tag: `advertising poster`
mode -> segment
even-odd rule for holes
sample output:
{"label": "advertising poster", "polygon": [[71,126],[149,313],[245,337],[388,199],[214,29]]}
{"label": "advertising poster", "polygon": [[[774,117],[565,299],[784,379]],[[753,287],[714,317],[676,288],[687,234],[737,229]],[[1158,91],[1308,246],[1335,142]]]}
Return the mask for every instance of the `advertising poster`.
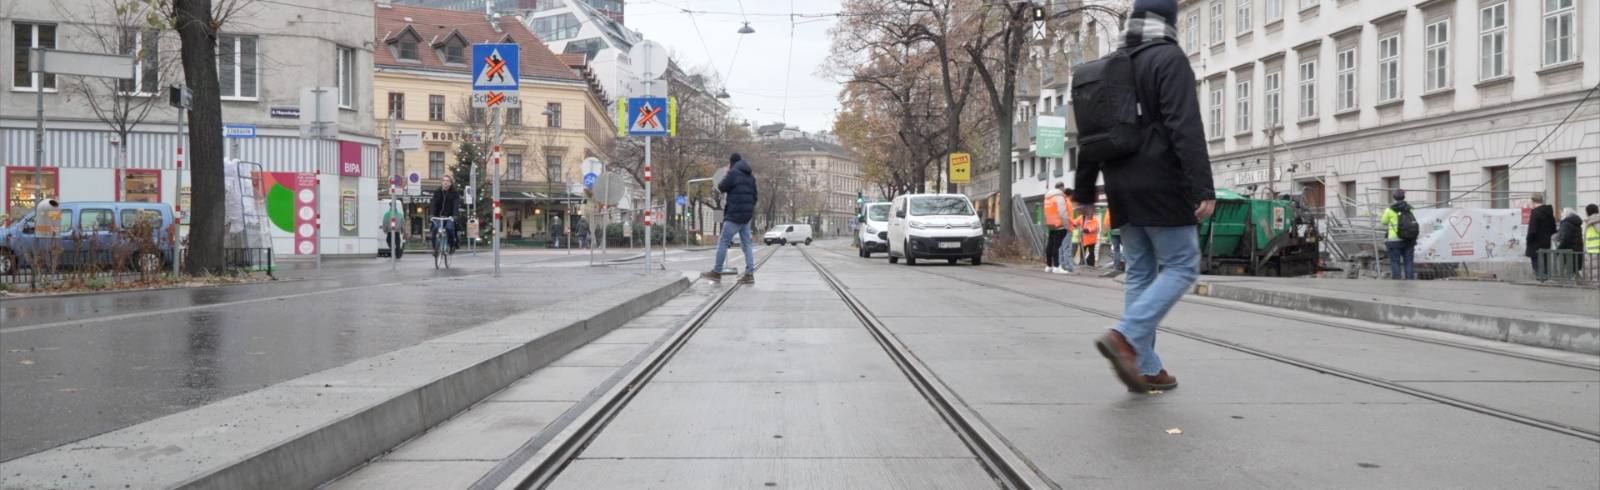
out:
{"label": "advertising poster", "polygon": [[1449,208],[1445,209],[1420,209],[1412,211],[1421,227],[1415,255],[1418,263],[1479,262],[1525,262],[1524,250],[1527,228],[1520,209]]}
{"label": "advertising poster", "polygon": [[271,172],[263,174],[261,182],[267,206],[268,216],[273,226],[279,230],[293,234],[294,238],[293,252],[298,255],[311,255],[317,253],[317,236],[318,204],[317,177],[314,173]]}
{"label": "advertising poster", "polygon": [[358,210],[358,196],[355,179],[342,179],[340,202],[340,236],[357,236],[359,215]]}

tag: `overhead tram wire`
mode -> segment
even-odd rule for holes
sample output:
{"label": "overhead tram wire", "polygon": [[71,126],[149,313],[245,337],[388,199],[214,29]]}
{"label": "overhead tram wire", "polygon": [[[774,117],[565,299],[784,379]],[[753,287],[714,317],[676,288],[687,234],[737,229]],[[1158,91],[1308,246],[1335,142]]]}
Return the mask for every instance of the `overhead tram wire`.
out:
{"label": "overhead tram wire", "polygon": [[789,91],[791,82],[792,72],[793,49],[794,45],[795,22],[793,0],[790,0],[790,23],[789,42],[786,59],[786,69],[783,104],[780,118],[782,123],[787,124],[787,111],[789,99]]}

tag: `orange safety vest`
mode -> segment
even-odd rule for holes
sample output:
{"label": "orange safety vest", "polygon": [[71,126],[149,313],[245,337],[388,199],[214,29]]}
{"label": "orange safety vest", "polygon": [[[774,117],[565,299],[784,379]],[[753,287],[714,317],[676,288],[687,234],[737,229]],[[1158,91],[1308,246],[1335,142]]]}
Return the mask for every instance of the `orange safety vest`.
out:
{"label": "orange safety vest", "polygon": [[[1055,197],[1046,197],[1044,204],[1044,215],[1046,223],[1050,228],[1055,229],[1063,228],[1064,224],[1060,216],[1059,208],[1062,204],[1057,204]],[[1069,217],[1073,212],[1073,207],[1071,202],[1063,196],[1062,201],[1065,201],[1066,213]]]}
{"label": "orange safety vest", "polygon": [[1086,219],[1083,224],[1084,230],[1083,239],[1082,243],[1086,245],[1093,245],[1097,244],[1099,227],[1098,226],[1098,220],[1091,216]]}

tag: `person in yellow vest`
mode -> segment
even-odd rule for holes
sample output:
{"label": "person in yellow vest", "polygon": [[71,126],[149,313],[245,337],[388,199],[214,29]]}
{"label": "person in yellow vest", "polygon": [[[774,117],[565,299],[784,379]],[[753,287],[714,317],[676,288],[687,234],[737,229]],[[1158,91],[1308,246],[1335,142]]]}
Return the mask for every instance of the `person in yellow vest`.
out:
{"label": "person in yellow vest", "polygon": [[1096,249],[1098,244],[1099,226],[1098,219],[1094,214],[1089,214],[1081,218],[1082,227],[1081,231],[1082,255],[1084,264],[1090,267],[1094,267],[1096,260]]}
{"label": "person in yellow vest", "polygon": [[1593,282],[1600,284],[1600,206],[1591,202],[1586,208],[1584,244],[1586,260],[1588,265],[1587,276]]}
{"label": "person in yellow vest", "polygon": [[1046,273],[1062,273],[1073,270],[1072,264],[1068,261],[1064,265],[1062,259],[1069,256],[1062,253],[1062,248],[1070,226],[1069,218],[1072,212],[1072,206],[1070,201],[1066,196],[1070,194],[1071,190],[1065,188],[1064,183],[1059,182],[1045,195],[1043,212],[1048,231],[1048,238],[1045,254],[1045,259],[1047,264]]}

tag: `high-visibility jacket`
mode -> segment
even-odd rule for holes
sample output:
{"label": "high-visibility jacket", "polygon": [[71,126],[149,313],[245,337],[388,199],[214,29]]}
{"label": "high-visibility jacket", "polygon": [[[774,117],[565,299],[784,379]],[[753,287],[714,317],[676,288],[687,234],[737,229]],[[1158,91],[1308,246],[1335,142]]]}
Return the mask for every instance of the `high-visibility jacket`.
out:
{"label": "high-visibility jacket", "polygon": [[1046,197],[1044,204],[1044,212],[1046,224],[1053,229],[1062,229],[1065,224],[1061,218],[1062,215],[1071,216],[1073,212],[1073,206],[1070,200],[1063,194],[1058,194],[1052,193]]}
{"label": "high-visibility jacket", "polygon": [[1585,249],[1587,254],[1600,254],[1600,227],[1592,225],[1587,228],[1585,235]]}
{"label": "high-visibility jacket", "polygon": [[1092,216],[1082,220],[1082,226],[1083,236],[1082,243],[1085,245],[1094,245],[1098,243],[1099,228],[1098,219]]}

